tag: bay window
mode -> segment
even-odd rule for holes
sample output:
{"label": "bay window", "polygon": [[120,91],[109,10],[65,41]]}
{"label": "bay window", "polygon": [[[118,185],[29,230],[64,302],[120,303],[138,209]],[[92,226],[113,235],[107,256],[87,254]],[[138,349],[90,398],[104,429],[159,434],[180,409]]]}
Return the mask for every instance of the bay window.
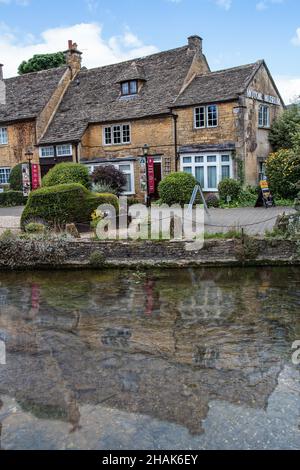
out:
{"label": "bay window", "polygon": [[7,128],[5,127],[0,127],[0,145],[7,145],[8,143],[8,135]]}
{"label": "bay window", "polygon": [[202,155],[181,156],[181,171],[192,174],[201,185],[202,189],[207,192],[217,192],[219,183],[224,179],[233,177],[232,162],[232,158],[230,154],[208,154]]}

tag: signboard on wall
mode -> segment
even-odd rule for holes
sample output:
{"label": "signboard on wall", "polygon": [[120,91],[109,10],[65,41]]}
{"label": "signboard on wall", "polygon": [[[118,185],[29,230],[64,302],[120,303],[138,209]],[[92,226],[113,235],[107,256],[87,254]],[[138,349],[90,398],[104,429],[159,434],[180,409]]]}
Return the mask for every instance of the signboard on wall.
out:
{"label": "signboard on wall", "polygon": [[32,190],[35,190],[39,188],[40,186],[40,178],[39,165],[37,164],[33,164],[31,168],[32,174]]}
{"label": "signboard on wall", "polygon": [[247,97],[270,104],[280,106],[281,102],[279,98],[274,96],[268,95],[261,92],[256,91],[250,88],[247,91]]}
{"label": "signboard on wall", "polygon": [[30,193],[31,189],[30,178],[30,171],[29,164],[22,164],[22,175],[23,193],[24,197],[28,197]]}
{"label": "signboard on wall", "polygon": [[156,193],[155,192],[155,180],[154,163],[154,159],[152,158],[148,158],[148,191],[149,195]]}

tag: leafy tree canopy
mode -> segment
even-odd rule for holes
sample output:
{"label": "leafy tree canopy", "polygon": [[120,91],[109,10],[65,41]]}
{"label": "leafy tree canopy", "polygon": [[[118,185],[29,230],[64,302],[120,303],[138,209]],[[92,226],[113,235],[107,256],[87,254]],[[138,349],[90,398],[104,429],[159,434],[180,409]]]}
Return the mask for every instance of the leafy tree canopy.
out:
{"label": "leafy tree canopy", "polygon": [[274,123],[271,129],[269,138],[271,144],[273,148],[276,152],[281,149],[291,149],[300,144],[300,140],[298,140],[300,136],[300,108],[296,104],[284,111],[284,112]]}
{"label": "leafy tree canopy", "polygon": [[21,75],[33,72],[55,68],[60,66],[65,65],[65,57],[63,52],[56,52],[58,53],[46,54],[41,54],[35,55],[27,61],[23,61],[20,65],[17,72]]}

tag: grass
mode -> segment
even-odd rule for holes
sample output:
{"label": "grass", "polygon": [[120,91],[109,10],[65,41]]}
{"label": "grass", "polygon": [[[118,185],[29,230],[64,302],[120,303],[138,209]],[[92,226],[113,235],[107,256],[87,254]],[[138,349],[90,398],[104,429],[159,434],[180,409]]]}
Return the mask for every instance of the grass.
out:
{"label": "grass", "polygon": [[206,233],[205,232],[204,237],[206,240],[213,239],[239,239],[243,236],[242,235],[241,231],[235,230],[230,230],[230,231],[222,233],[223,232],[211,233]]}

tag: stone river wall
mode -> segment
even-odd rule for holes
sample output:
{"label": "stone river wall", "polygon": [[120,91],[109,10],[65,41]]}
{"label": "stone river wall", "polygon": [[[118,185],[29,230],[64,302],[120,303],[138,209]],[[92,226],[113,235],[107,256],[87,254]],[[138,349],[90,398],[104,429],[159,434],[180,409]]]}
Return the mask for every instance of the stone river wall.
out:
{"label": "stone river wall", "polygon": [[243,240],[207,240],[203,248],[198,251],[188,251],[186,243],[173,241],[157,242],[150,241],[128,242],[98,242],[58,240],[54,241],[45,240],[0,240],[0,270],[9,269],[64,269],[118,267],[130,268],[143,267],[186,267],[252,265],[300,265],[300,241],[250,238],[247,237]]}

